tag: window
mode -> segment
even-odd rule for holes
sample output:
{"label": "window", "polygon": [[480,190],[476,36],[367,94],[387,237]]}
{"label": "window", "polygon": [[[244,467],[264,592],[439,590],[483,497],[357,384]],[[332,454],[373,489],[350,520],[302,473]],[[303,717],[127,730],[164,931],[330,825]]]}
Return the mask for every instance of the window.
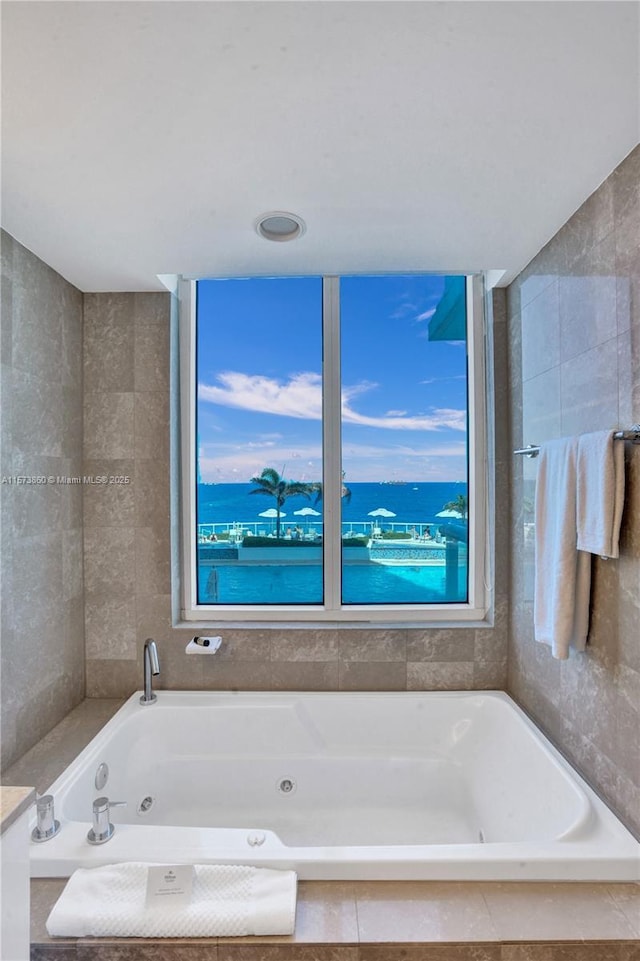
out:
{"label": "window", "polygon": [[181,300],[184,617],[205,621],[421,624],[431,621],[473,621],[484,616],[484,426],[481,286],[479,277],[411,274],[333,277],[275,277],[215,279],[183,283]]}

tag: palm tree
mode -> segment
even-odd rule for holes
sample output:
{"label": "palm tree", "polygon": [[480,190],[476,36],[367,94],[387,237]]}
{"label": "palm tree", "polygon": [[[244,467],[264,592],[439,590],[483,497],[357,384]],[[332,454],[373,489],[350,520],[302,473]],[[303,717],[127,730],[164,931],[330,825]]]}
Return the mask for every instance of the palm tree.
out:
{"label": "palm tree", "polygon": [[294,495],[300,495],[309,499],[313,486],[303,482],[285,480],[274,468],[268,467],[263,469],[260,476],[251,478],[250,482],[259,485],[249,494],[263,494],[274,497],[276,501],[276,539],[280,539],[280,514],[282,506],[287,498]]}
{"label": "palm tree", "polygon": [[468,508],[467,497],[462,494],[458,494],[455,500],[449,502],[444,505],[443,509],[455,511],[464,518],[466,518],[468,513]]}
{"label": "palm tree", "polygon": [[[316,496],[314,502],[317,504],[321,502],[323,498],[323,486],[322,482],[313,482],[310,486],[312,492],[315,492]],[[345,500],[346,503],[349,503],[353,492],[344,484],[345,471],[342,471],[342,477],[343,481],[341,491],[341,498]]]}

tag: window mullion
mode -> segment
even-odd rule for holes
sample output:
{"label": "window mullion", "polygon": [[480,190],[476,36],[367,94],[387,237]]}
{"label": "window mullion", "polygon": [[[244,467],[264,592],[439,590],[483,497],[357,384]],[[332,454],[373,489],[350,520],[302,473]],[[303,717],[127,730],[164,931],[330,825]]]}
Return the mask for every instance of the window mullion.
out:
{"label": "window mullion", "polygon": [[339,277],[324,277],[323,282],[323,448],[324,452],[323,475],[323,525],[325,605],[326,610],[339,610],[341,602],[341,492],[342,488],[341,469],[341,389],[339,309]]}

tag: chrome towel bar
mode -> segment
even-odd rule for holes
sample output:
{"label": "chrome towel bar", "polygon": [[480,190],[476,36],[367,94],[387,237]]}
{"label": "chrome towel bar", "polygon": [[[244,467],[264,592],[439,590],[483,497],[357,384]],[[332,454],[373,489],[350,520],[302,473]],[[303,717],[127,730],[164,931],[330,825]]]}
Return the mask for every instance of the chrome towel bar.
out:
{"label": "chrome towel bar", "polygon": [[[614,439],[619,440],[628,440],[635,444],[640,444],[640,424],[636,424],[627,430],[622,430],[615,432]],[[539,445],[529,445],[526,447],[517,449],[512,452],[516,455],[523,455],[532,458],[538,456],[540,449]]]}

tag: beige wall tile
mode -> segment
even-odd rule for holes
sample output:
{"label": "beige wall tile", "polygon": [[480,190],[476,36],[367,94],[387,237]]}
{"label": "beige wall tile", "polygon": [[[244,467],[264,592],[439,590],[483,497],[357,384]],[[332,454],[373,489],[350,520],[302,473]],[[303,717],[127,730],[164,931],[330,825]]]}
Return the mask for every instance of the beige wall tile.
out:
{"label": "beige wall tile", "polygon": [[126,298],[119,298],[123,305],[125,316],[114,310],[89,309],[85,311],[84,336],[84,387],[87,392],[131,392],[134,388],[134,330],[131,319],[127,317]]}
{"label": "beige wall tile", "polygon": [[[638,168],[640,153],[636,148],[516,280],[507,291],[510,320],[511,431],[515,442],[534,443],[571,433],[631,426],[640,402],[640,334],[637,338],[640,297],[640,210]],[[640,449],[627,446],[626,504],[621,534],[621,555],[619,561],[594,561],[590,641],[586,654],[572,656],[560,669],[546,648],[533,642],[531,559],[524,546],[525,503],[535,479],[536,463],[514,464],[512,474],[512,585],[509,642],[508,690],[522,703],[549,735],[573,760],[627,824],[640,834],[640,815],[633,795],[638,779],[638,714],[635,704],[640,673],[640,647],[637,642],[640,605]],[[534,367],[547,342],[542,328],[525,330],[525,306],[553,284],[558,279],[561,359],[547,371],[524,382],[521,373]]]}
{"label": "beige wall tile", "polygon": [[12,385],[11,428],[12,452],[29,455],[36,454],[42,456],[61,457],[63,452],[64,428],[63,405],[63,391],[62,386],[52,381],[42,379],[40,375],[22,371],[19,376],[15,370]]}
{"label": "beige wall tile", "polygon": [[473,678],[474,666],[473,661],[467,662],[428,662],[416,663],[407,661],[407,690],[469,690],[473,688]]}
{"label": "beige wall tile", "polygon": [[559,248],[563,272],[574,272],[576,263],[593,249],[597,244],[611,233],[615,226],[613,195],[613,174],[586,200],[555,237]]}
{"label": "beige wall tile", "polygon": [[100,658],[96,661],[87,657],[86,666],[86,693],[88,698],[123,698],[127,697],[140,687],[138,679],[135,660],[128,659],[122,660]]}
{"label": "beige wall tile", "polygon": [[[262,660],[256,661],[218,661],[216,656],[199,656],[193,655],[187,660],[202,660],[202,668],[203,687],[207,689],[238,690],[268,690],[278,687],[273,681],[273,669],[270,663]],[[284,677],[279,689],[314,689],[304,684],[306,667],[310,668],[311,675],[316,665],[307,665],[295,663],[290,665],[295,682],[288,686]]]}
{"label": "beige wall tile", "polygon": [[522,375],[524,380],[528,380],[559,364],[561,335],[559,319],[559,281],[554,279],[538,296],[523,307],[522,314]]}
{"label": "beige wall tile", "polygon": [[147,459],[139,458],[136,454],[135,467],[132,472],[132,482],[130,489],[134,510],[134,515],[131,519],[131,524],[138,528],[152,527],[156,524],[169,524],[169,500],[170,496],[168,467],[164,461],[153,458]]}
{"label": "beige wall tile", "polygon": [[84,547],[85,563],[84,578],[87,597],[94,594],[119,598],[134,597],[135,588],[136,554],[135,531],[129,528],[100,528],[84,527]]}
{"label": "beige wall tile", "polygon": [[613,429],[619,427],[618,400],[618,371],[617,366],[618,346],[617,335],[595,348],[586,351],[563,363],[560,370],[561,388],[561,435],[566,436],[583,432]]}
{"label": "beige wall tile", "polygon": [[473,688],[478,690],[482,689],[487,690],[502,690],[506,687],[507,669],[507,659],[505,654],[504,659],[499,661],[495,660],[484,661],[476,659],[473,665]]}
{"label": "beige wall tile", "polygon": [[[572,273],[559,279],[559,323],[561,346],[561,360],[565,361],[610,339],[612,331],[611,321],[616,316],[618,284],[616,270],[615,238],[613,232],[575,263]],[[538,342],[543,343],[544,339],[540,333]]]}
{"label": "beige wall tile", "polygon": [[136,392],[135,399],[134,427],[135,431],[135,452],[136,458],[154,458],[166,464],[167,481],[168,479],[169,428],[169,401],[168,392],[154,391]]}
{"label": "beige wall tile", "polygon": [[[86,526],[92,528],[131,528],[135,523],[136,466],[133,459],[85,459],[83,466],[83,476],[93,479],[94,483],[83,484],[83,519]],[[103,477],[108,480],[102,482]]]}
{"label": "beige wall tile", "polygon": [[62,402],[63,406],[61,447],[62,457],[70,458],[73,463],[73,469],[69,472],[74,475],[81,475],[83,436],[83,401],[82,390],[78,387],[71,387],[62,385]]}
{"label": "beige wall tile", "polygon": [[469,661],[474,659],[475,631],[463,629],[431,629],[422,631],[412,630],[408,631],[407,648],[407,660],[413,662],[426,661],[449,662]]}
{"label": "beige wall tile", "polygon": [[384,691],[407,690],[407,665],[405,660],[399,661],[347,661],[341,660],[339,670],[339,686],[341,690],[350,691]]}
{"label": "beige wall tile", "polygon": [[522,399],[522,422],[521,433],[524,444],[538,444],[543,440],[548,440],[562,436],[560,400],[561,394],[560,369],[556,367],[544,372],[523,383],[521,391]]}
{"label": "beige wall tile", "polygon": [[136,578],[135,589],[137,594],[167,594],[170,589],[170,568],[168,518],[164,526],[160,526],[160,520],[154,527],[135,528],[135,562]]}
{"label": "beige wall tile", "polygon": [[405,661],[407,656],[406,651],[406,631],[400,630],[354,630],[341,631],[339,640],[340,648],[340,658],[346,661]]}
{"label": "beige wall tile", "polygon": [[135,326],[140,327],[157,324],[163,327],[167,326],[169,313],[169,295],[164,292],[149,292],[145,293],[125,294],[132,306]]}
{"label": "beige wall tile", "polygon": [[338,660],[325,662],[311,661],[275,661],[271,661],[271,685],[274,690],[334,691],[339,689],[339,664]]}
{"label": "beige wall tile", "polygon": [[279,634],[274,632],[271,642],[271,657],[273,661],[281,662],[286,661],[320,662],[337,660],[340,652],[338,631],[311,630],[309,631],[286,631]]}
{"label": "beige wall tile", "polygon": [[148,324],[137,321],[135,325],[135,390],[157,392],[168,391],[169,385],[169,311],[166,305],[165,310],[166,315],[164,323],[158,323]]}
{"label": "beige wall tile", "polygon": [[[278,632],[266,630],[245,631],[237,629],[215,631],[211,633],[223,635],[223,642],[217,657],[223,660],[244,661],[267,661],[271,660],[272,640],[277,640]],[[284,653],[285,648],[280,648],[280,652]],[[309,650],[314,650],[312,645]]]}
{"label": "beige wall tile", "polygon": [[84,406],[84,459],[126,459],[134,456],[134,393],[100,392],[85,393]]}
{"label": "beige wall tile", "polygon": [[115,597],[109,593],[86,595],[85,604],[86,655],[88,659],[128,660],[136,657],[136,621],[134,597]]}

